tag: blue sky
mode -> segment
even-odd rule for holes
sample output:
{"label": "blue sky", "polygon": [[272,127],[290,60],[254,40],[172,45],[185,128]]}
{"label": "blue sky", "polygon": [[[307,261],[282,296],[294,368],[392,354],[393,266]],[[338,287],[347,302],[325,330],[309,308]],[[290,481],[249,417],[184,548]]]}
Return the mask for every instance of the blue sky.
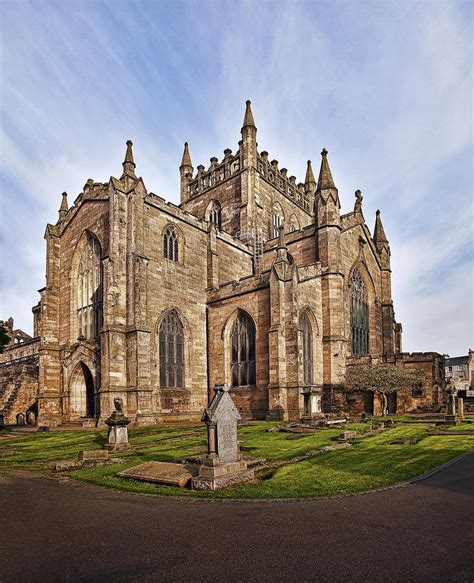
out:
{"label": "blue sky", "polygon": [[37,290],[44,285],[45,257],[44,230],[47,222],[56,223],[61,194],[66,189],[71,203],[89,177],[101,182],[120,175],[126,140],[132,138],[137,169],[148,189],[176,203],[179,198],[179,167],[184,140],[188,140],[194,166],[237,146],[246,99],[251,99],[260,146],[302,181],[307,158],[318,168],[321,148],[326,146],[344,212],[352,210],[355,189],[363,190],[365,219],[372,230],[376,211],[379,207],[392,250],[393,287],[396,315],[404,328],[404,350],[446,352],[458,356],[474,346],[473,319],[473,77],[472,4],[468,2],[402,2],[164,1],[143,2],[57,1],[13,2],[4,0],[0,6],[2,42],[1,245],[0,317],[14,316],[17,326],[32,332],[31,306],[38,301]]}

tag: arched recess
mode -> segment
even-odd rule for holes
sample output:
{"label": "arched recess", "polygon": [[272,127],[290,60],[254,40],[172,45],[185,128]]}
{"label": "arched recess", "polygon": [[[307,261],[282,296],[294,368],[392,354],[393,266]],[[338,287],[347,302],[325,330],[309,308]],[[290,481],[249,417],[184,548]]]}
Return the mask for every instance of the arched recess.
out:
{"label": "arched recess", "polygon": [[[192,335],[190,325],[177,307],[165,309],[157,320],[152,338],[152,360],[154,364],[152,373],[154,386],[169,389],[178,388],[191,390],[192,380]],[[182,374],[182,382],[176,382],[170,383],[170,373],[169,369],[163,373],[162,366],[170,366],[174,364],[174,373]],[[163,342],[170,342],[169,346],[163,347]],[[182,359],[179,358],[179,350],[182,350]],[[181,381],[177,378],[172,380]],[[178,333],[173,335],[173,331]]]}
{"label": "arched recess", "polygon": [[83,417],[94,418],[96,415],[96,401],[94,381],[92,374],[88,366],[81,361],[76,367],[70,378],[69,385],[69,418],[79,418]]}
{"label": "arched recess", "polygon": [[365,354],[369,354],[377,351],[377,299],[374,282],[365,262],[359,260],[354,263],[349,272],[345,285],[346,319],[346,336],[349,340],[348,349],[348,353],[358,357],[364,354],[353,354],[353,347],[351,312],[351,305],[352,301],[351,296],[353,292],[352,286],[358,285],[359,276],[362,283],[365,288],[367,296],[368,320],[368,345]]}
{"label": "arched recess", "polygon": [[239,308],[234,310],[228,317],[224,325],[222,332],[222,338],[224,341],[224,371],[225,383],[232,388],[254,388],[256,385],[256,352],[257,328],[254,320],[248,312]]}
{"label": "arched recess", "polygon": [[[298,323],[298,337],[299,351],[301,355],[299,366],[299,372],[300,384],[304,386],[309,385],[320,385],[322,382],[322,351],[320,334],[318,322],[311,307],[305,306],[300,312]],[[311,356],[311,365],[308,366],[305,362]]]}
{"label": "arched recess", "polygon": [[183,265],[185,258],[185,239],[182,230],[174,223],[168,223],[163,229],[161,238],[162,244],[162,253],[167,265],[179,264]]}
{"label": "arched recess", "polygon": [[214,199],[209,202],[206,211],[205,216],[207,221],[214,224],[218,230],[222,230],[222,210],[221,205],[219,201]]}
{"label": "arched recess", "polygon": [[99,336],[102,323],[103,287],[102,258],[102,248],[99,238],[91,230],[84,230],[74,250],[69,271],[70,293],[70,341],[75,343],[80,335],[91,341],[97,341]]}
{"label": "arched recess", "polygon": [[270,240],[279,236],[279,230],[280,226],[284,225],[285,219],[284,213],[281,205],[277,202],[275,202],[272,207],[272,212],[270,234]]}
{"label": "arched recess", "polygon": [[298,219],[296,215],[292,214],[290,218],[289,223],[288,232],[294,232],[300,230],[300,224]]}

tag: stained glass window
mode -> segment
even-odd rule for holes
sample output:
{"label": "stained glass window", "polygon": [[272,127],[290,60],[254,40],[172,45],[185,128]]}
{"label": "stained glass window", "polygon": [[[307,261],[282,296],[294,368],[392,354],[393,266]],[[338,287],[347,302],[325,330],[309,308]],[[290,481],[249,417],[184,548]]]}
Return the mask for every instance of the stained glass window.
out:
{"label": "stained glass window", "polygon": [[255,327],[253,322],[247,314],[240,312],[233,326],[231,336],[231,347],[232,387],[255,385],[256,378],[255,355]]}
{"label": "stained glass window", "polygon": [[300,325],[302,330],[303,346],[303,359],[304,381],[305,384],[309,385],[313,385],[313,338],[312,327],[307,314],[305,312],[301,318]]}
{"label": "stained glass window", "polygon": [[368,296],[366,286],[358,269],[354,269],[351,279],[350,290],[351,324],[352,355],[356,356],[369,354],[369,321]]}
{"label": "stained glass window", "polygon": [[166,228],[164,235],[164,258],[173,261],[178,262],[178,239],[176,231],[172,225]]}
{"label": "stained glass window", "polygon": [[217,230],[221,230],[221,206],[219,202],[217,201],[213,201],[209,211],[209,214],[208,221],[216,225]]}
{"label": "stained glass window", "polygon": [[159,349],[160,371],[160,386],[164,388],[184,388],[184,338],[183,327],[179,318],[175,311],[171,311],[163,320],[159,329]]}
{"label": "stained glass window", "polygon": [[90,339],[96,339],[99,335],[102,322],[102,288],[101,265],[100,259],[101,255],[100,245],[96,238],[89,235],[80,259],[77,283],[77,307],[78,335]]}

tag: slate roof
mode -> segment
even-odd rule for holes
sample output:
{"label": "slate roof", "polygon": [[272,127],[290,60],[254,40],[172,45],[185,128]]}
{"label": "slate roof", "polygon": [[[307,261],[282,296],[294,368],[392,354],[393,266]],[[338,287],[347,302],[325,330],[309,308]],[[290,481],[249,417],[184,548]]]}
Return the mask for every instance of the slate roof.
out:
{"label": "slate roof", "polygon": [[454,357],[445,359],[445,366],[466,365],[468,364],[469,357],[466,355],[467,356]]}

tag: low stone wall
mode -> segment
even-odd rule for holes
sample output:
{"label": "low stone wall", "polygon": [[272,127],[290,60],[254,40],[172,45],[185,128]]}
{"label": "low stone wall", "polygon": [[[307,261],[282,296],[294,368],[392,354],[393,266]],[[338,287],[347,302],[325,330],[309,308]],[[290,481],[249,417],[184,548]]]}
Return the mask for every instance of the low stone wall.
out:
{"label": "low stone wall", "polygon": [[38,391],[39,351],[39,339],[32,340],[6,348],[0,356],[0,416],[5,424],[15,424],[20,414],[20,420],[27,422],[29,416],[32,422],[32,416],[27,414],[29,410],[34,414]]}

